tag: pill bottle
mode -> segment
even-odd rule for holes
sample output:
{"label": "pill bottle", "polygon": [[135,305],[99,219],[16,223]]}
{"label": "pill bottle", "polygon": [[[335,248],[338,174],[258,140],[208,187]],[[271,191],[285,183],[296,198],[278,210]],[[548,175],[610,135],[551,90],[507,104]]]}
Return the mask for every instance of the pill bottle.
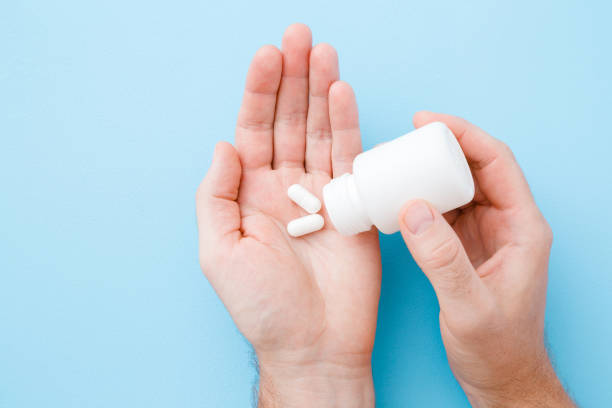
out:
{"label": "pill bottle", "polygon": [[357,155],[353,162],[353,174],[347,173],[330,181],[323,189],[323,196],[326,209],[335,228],[343,235],[351,235],[370,230],[373,224],[383,233],[390,234],[399,230],[399,214],[405,202],[417,198],[427,200],[442,213],[455,209],[470,202],[474,195],[474,182],[466,159],[454,135],[446,125],[440,122],[433,122],[391,141]]}

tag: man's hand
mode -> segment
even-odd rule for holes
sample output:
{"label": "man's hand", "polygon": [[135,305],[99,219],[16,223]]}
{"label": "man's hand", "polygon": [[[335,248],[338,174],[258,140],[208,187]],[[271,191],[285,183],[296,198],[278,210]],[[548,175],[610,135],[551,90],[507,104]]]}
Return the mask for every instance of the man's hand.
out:
{"label": "man's hand", "polygon": [[473,405],[479,407],[574,407],[573,403],[564,391],[549,361],[544,343],[544,317],[549,253],[552,241],[551,230],[535,203],[526,181],[509,148],[477,127],[457,117],[420,111],[413,119],[417,128],[434,121],[444,122],[455,134],[470,164],[476,182],[476,192],[473,202],[443,216],[422,199],[408,203],[400,215],[402,235],[415,260],[430,280],[439,300],[441,333],[452,370]]}
{"label": "man's hand", "polygon": [[260,405],[265,406],[338,406],[365,407],[374,405],[371,363],[380,288],[381,267],[377,233],[372,231],[348,238],[336,233],[326,213],[324,230],[299,238],[291,238],[286,231],[286,223],[306,214],[287,198],[287,188],[294,183],[301,184],[320,197],[322,188],[331,178],[352,170],[352,160],[361,150],[357,108],[353,90],[345,83],[339,82],[337,54],[330,45],[320,44],[311,49],[311,32],[305,25],[289,26],[283,38],[281,51],[272,46],[265,46],[256,53],[249,70],[236,130],[236,148],[226,142],[217,145],[211,167],[197,192],[201,268],[227,308],[238,327],[254,348],[260,364]]}

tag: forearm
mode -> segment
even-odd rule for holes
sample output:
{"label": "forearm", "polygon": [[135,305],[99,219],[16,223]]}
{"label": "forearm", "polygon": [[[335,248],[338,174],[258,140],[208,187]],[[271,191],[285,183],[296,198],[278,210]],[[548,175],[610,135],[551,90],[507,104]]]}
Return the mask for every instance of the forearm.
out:
{"label": "forearm", "polygon": [[370,367],[350,367],[342,366],[331,363],[317,363],[316,366],[297,367],[291,366],[273,366],[264,364],[260,366],[260,375],[258,399],[258,408],[315,407],[344,407],[369,408],[375,406],[374,389]]}

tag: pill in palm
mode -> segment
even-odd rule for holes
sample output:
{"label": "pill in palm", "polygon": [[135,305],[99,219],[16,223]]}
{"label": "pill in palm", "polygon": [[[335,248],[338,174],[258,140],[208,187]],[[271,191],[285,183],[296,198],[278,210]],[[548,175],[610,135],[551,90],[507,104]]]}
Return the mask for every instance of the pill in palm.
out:
{"label": "pill in palm", "polygon": [[312,214],[318,212],[321,208],[321,201],[313,194],[305,188],[299,184],[294,184],[289,187],[287,192],[290,199],[306,211]]}
{"label": "pill in palm", "polygon": [[311,214],[293,220],[288,223],[287,228],[288,233],[293,237],[297,237],[311,233],[319,230],[323,228],[324,224],[324,220],[322,216],[318,214]]}

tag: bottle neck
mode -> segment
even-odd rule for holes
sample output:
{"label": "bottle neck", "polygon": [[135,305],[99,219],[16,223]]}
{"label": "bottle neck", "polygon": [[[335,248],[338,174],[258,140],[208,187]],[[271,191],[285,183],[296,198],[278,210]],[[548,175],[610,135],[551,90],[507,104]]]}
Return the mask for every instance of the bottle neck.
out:
{"label": "bottle neck", "polygon": [[347,173],[339,177],[332,179],[323,189],[323,195],[326,209],[331,220],[337,230],[343,235],[351,235],[370,230],[373,224],[368,215],[358,190],[354,175]]}

